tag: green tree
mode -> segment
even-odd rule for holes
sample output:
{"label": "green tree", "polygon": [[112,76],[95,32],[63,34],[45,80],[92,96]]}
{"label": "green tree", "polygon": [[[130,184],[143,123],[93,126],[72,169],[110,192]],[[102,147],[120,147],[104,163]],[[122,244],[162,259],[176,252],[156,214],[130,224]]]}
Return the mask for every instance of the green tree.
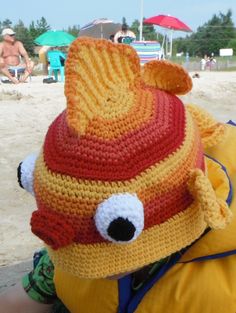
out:
{"label": "green tree", "polygon": [[14,26],[14,30],[16,33],[16,38],[23,43],[24,46],[29,55],[34,55],[34,46],[33,39],[28,29],[29,28],[26,28],[24,24],[20,19],[19,22]]}
{"label": "green tree", "polygon": [[79,25],[73,25],[72,27],[68,27],[68,29],[66,31],[72,35],[76,37],[78,37],[78,36],[80,29]]}
{"label": "green tree", "polygon": [[31,35],[31,36],[34,40],[36,38],[47,31],[51,29],[50,25],[49,25],[44,17],[41,17],[41,19],[36,21],[36,24],[33,20],[31,23],[29,27],[29,31]]}
{"label": "green tree", "polygon": [[122,24],[127,24],[128,26],[128,24],[125,17],[122,17]]}
{"label": "green tree", "polygon": [[[162,41],[162,36],[156,32],[154,26],[150,24],[143,24],[143,32],[142,32],[144,40],[157,40]],[[135,34],[137,39],[139,39],[139,34],[140,24],[139,20],[135,19],[130,28]]]}
{"label": "green tree", "polygon": [[4,28],[12,28],[12,23],[9,19],[5,19],[2,23],[0,20],[0,34]]}
{"label": "green tree", "polygon": [[40,35],[40,34],[35,25],[35,23],[36,22],[32,21],[29,26],[29,31],[31,35],[32,38],[34,39]]}
{"label": "green tree", "polygon": [[[196,33],[194,33],[185,39],[186,48],[188,45],[188,50],[191,55],[195,55],[202,56],[206,54],[210,55],[212,52],[215,55],[219,55],[219,49],[227,47],[229,42],[236,37],[235,35],[234,24],[232,20],[232,11],[228,10],[226,14],[220,12],[218,15],[214,14],[211,20],[206,23],[198,28]],[[180,42],[180,39],[178,44],[183,45],[184,41]]]}
{"label": "green tree", "polygon": [[236,38],[231,40],[230,41],[228,44],[227,48],[232,48],[235,54],[236,50]]}
{"label": "green tree", "polygon": [[1,24],[2,28],[11,28],[12,26],[12,21],[8,19],[6,19],[2,22],[2,26]]}
{"label": "green tree", "polygon": [[188,51],[192,56],[193,52],[192,43],[190,36],[188,36],[184,38],[183,37],[179,38],[173,40],[173,54],[178,53],[184,52],[182,53],[186,54]]}
{"label": "green tree", "polygon": [[37,20],[36,25],[36,27],[41,34],[51,29],[50,25],[49,25],[44,17],[40,17],[42,18],[39,20]]}
{"label": "green tree", "polygon": [[131,32],[132,30],[136,36],[137,40],[139,37],[139,22],[136,18],[132,24],[130,28]]}

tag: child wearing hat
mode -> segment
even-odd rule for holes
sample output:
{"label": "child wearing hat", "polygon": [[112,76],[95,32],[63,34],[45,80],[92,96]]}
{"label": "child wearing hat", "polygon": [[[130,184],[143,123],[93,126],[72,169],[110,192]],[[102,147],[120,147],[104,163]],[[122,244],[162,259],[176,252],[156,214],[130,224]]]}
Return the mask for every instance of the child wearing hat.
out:
{"label": "child wearing hat", "polygon": [[[132,48],[126,45],[117,45],[105,40],[78,38],[70,47],[66,67],[65,93],[68,107],[54,121],[49,128],[39,156],[30,156],[23,161],[18,170],[20,185],[35,196],[38,209],[32,213],[31,224],[32,232],[45,242],[46,249],[36,254],[34,260],[34,270],[23,278],[22,284],[0,298],[0,305],[5,308],[4,313],[18,312],[49,312],[58,297],[70,313],[139,313],[174,312],[179,313],[220,312],[234,312],[236,308],[235,292],[236,258],[236,245],[233,239],[236,233],[234,213],[236,202],[233,192],[236,181],[236,129],[234,123],[224,124],[218,122],[204,110],[194,105],[184,105],[177,96],[189,92],[192,87],[191,78],[181,66],[165,61],[152,61],[140,68],[138,56]],[[19,303],[23,303],[23,310],[19,311]]]}

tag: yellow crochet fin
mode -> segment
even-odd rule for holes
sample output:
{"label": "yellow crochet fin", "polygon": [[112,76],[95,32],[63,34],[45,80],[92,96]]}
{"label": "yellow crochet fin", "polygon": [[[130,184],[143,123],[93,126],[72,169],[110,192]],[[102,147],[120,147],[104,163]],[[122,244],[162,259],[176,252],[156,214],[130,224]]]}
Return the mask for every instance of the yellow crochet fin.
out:
{"label": "yellow crochet fin", "polygon": [[205,220],[210,227],[214,229],[221,229],[225,228],[230,221],[232,217],[232,213],[229,208],[226,202],[222,198],[217,198],[215,193],[209,180],[200,169],[191,170],[188,185],[189,190],[192,195],[194,199],[194,203],[203,211]]}
{"label": "yellow crochet fin", "polygon": [[135,51],[129,45],[116,45],[106,40],[101,40],[84,37],[80,37],[71,44],[66,64],[66,70],[65,93],[67,100],[67,121],[69,126],[77,133],[82,135],[85,134],[87,126],[94,118],[109,119],[116,118],[126,113],[133,105],[135,101],[135,95],[134,86],[138,87],[140,83],[140,68],[139,59]]}
{"label": "yellow crochet fin", "polygon": [[142,73],[142,78],[146,85],[160,89],[168,92],[173,94],[180,95],[186,94],[188,92],[192,89],[192,80],[189,75],[182,66],[163,60],[150,61],[143,66]]}
{"label": "yellow crochet fin", "polygon": [[216,121],[211,114],[210,114],[205,110],[204,109],[192,104],[188,104],[187,109],[191,114],[195,120],[197,124],[200,131],[200,134],[204,148],[212,147],[212,146],[216,145],[222,141],[223,141],[227,133],[227,127],[223,124]]}

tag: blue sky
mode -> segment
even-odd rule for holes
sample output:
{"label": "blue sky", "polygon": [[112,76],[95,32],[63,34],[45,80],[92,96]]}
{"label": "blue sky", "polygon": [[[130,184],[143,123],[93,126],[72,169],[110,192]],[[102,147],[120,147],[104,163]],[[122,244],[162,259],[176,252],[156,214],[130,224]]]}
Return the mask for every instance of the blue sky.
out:
{"label": "blue sky", "polygon": [[[27,0],[11,0],[10,6],[8,0],[1,0],[0,21],[9,18],[14,24],[20,19],[28,26],[32,20],[35,21],[44,16],[53,29],[63,29],[69,26],[78,25],[82,26],[97,18],[105,17],[112,19],[116,22],[121,22],[123,15],[130,25],[134,19],[140,19],[141,3],[142,0],[92,0],[86,0],[82,1],[78,0],[41,0],[37,1]],[[230,7],[233,12],[233,20],[236,27],[236,0],[209,0],[205,1],[201,0],[165,0],[161,1],[155,0],[143,0],[143,13],[145,17],[149,17],[161,14],[169,14],[177,17],[195,31],[198,26],[202,25],[210,19],[214,13],[218,14],[221,10],[225,14]],[[156,28],[160,31],[162,29]]]}

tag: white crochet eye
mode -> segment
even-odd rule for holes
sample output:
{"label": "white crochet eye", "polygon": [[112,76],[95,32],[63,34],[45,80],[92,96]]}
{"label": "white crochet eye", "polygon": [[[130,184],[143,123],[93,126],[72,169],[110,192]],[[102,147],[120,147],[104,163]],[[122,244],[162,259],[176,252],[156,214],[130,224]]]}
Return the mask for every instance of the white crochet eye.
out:
{"label": "white crochet eye", "polygon": [[18,179],[20,186],[29,192],[34,196],[33,183],[34,178],[33,176],[35,165],[36,160],[38,156],[38,154],[32,154],[28,156],[20,163],[20,164],[18,168]]}
{"label": "white crochet eye", "polygon": [[98,205],[97,210],[95,216],[95,221],[96,227],[99,232],[103,238],[116,243],[124,243],[131,242],[137,238],[143,230],[144,224],[144,210],[142,202],[138,199],[137,195],[133,194],[126,193],[124,194],[115,194],[111,196],[107,199]]}

